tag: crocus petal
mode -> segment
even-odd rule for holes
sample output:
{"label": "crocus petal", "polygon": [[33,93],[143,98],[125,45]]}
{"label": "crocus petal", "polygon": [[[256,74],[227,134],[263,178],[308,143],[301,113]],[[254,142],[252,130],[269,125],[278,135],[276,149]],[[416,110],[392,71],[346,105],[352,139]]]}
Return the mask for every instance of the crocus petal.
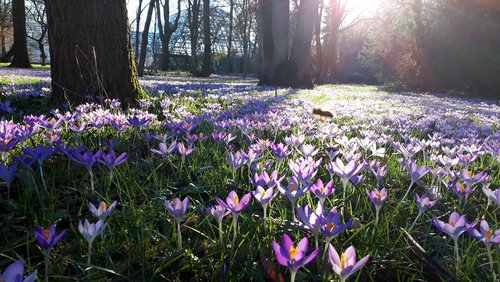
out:
{"label": "crocus petal", "polygon": [[1,276],[2,280],[9,281],[21,281],[24,270],[24,268],[23,263],[19,260],[18,260],[8,266],[4,271]]}

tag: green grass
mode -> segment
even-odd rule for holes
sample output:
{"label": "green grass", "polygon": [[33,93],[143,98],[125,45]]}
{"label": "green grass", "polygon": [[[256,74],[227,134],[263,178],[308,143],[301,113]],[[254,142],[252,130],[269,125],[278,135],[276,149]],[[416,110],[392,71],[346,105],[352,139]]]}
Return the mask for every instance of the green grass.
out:
{"label": "green grass", "polygon": [[[50,70],[50,65],[46,64],[48,65],[43,66],[40,64],[31,64],[34,69]],[[0,62],[0,67],[7,67],[11,64],[9,62],[5,63]]]}
{"label": "green grass", "polygon": [[[125,164],[117,167],[112,178],[106,166],[96,164],[93,169],[95,176],[95,190],[91,189],[89,175],[84,167],[68,160],[64,155],[60,154],[45,161],[42,167],[49,191],[44,192],[39,168],[36,164],[33,170],[21,169],[11,189],[10,200],[3,192],[0,198],[1,222],[0,237],[0,265],[12,259],[23,258],[28,273],[38,268],[40,278],[44,277],[42,253],[33,236],[34,227],[38,225],[48,226],[57,221],[58,230],[69,229],[69,234],[51,252],[51,273],[48,281],[185,281],[189,280],[214,281],[224,278],[228,281],[264,281],[269,279],[262,260],[269,259],[269,269],[288,279],[289,272],[274,261],[271,241],[280,241],[285,232],[296,240],[306,236],[310,238],[309,253],[315,248],[312,234],[292,223],[291,211],[294,207],[282,195],[276,196],[268,212],[269,220],[264,221],[262,208],[255,200],[240,216],[236,245],[232,247],[231,215],[226,216],[223,222],[223,244],[219,243],[216,222],[204,213],[204,208],[216,204],[214,197],[225,198],[229,190],[236,190],[240,197],[254,189],[249,180],[253,175],[246,165],[234,170],[227,162],[228,149],[222,144],[213,141],[209,134],[217,128],[208,122],[199,125],[191,134],[202,133],[207,138],[196,143],[196,151],[183,163],[177,153],[167,157],[154,156],[148,149],[157,147],[158,141],[143,139],[142,134],[147,130],[130,128],[118,133],[108,125],[102,129],[94,129],[82,135],[63,130],[64,139],[71,141],[74,146],[84,145],[96,152],[108,138],[122,141],[114,150],[128,153],[129,157]],[[375,187],[375,178],[367,172],[367,179],[359,186],[350,188],[346,198],[342,198],[343,190],[340,179],[333,175],[338,190],[327,201],[327,209],[345,207],[345,220],[353,219],[359,224],[335,237],[332,243],[339,252],[354,245],[359,258],[370,254],[370,263],[348,281],[426,281],[449,280],[449,275],[454,275],[454,256],[451,240],[432,226],[431,220],[437,217],[448,218],[448,212],[454,209],[457,202],[456,197],[442,186],[444,197],[437,207],[423,214],[407,237],[402,229],[408,230],[418,211],[413,199],[414,193],[422,194],[431,182],[431,176],[423,177],[422,182],[413,186],[406,202],[396,210],[397,205],[409,184],[408,172],[400,169],[398,161],[400,156],[388,145],[385,158],[375,157],[389,166],[386,182],[389,189],[389,199],[381,211],[379,224],[374,223],[374,208],[364,192]],[[96,202],[118,200],[119,207],[108,219],[108,230],[93,243],[91,265],[86,264],[87,244],[77,229],[78,221],[91,216],[87,208],[89,202]],[[464,233],[459,242],[462,257],[460,281],[492,281],[483,245]],[[254,133],[260,138],[280,142],[292,132],[301,132],[297,126],[286,130],[265,125],[244,133],[241,128],[232,127],[231,132],[238,137],[232,144],[236,149],[243,148],[246,152],[251,143],[244,137],[245,133]],[[498,225],[499,208],[488,204],[481,192],[477,190],[466,206],[456,209],[460,214],[467,214],[467,220],[483,218]],[[163,200],[190,197],[192,205],[182,225],[183,249],[177,249],[176,221],[166,212]],[[318,259],[299,271],[297,281],[330,281],[336,278],[327,260]],[[188,103],[172,96],[163,96],[174,101],[177,108],[172,108],[171,114],[176,115],[178,106],[185,106],[191,113],[200,114],[208,100],[198,96],[195,103]],[[475,165],[476,170],[494,169],[491,176],[496,184],[499,180],[499,164],[489,156],[483,156]],[[328,158],[322,149],[315,159],[324,158],[315,179],[330,180],[330,176],[325,167]],[[49,131],[43,132],[25,141],[24,145],[49,144],[44,139]],[[327,147],[332,140],[320,141],[309,136],[307,142],[321,149]],[[322,104],[328,101],[327,94],[322,93],[311,98],[312,102]],[[303,207],[310,202],[317,202],[313,196],[304,196],[296,203]],[[344,119],[334,119],[327,122],[353,126],[355,121]],[[279,166],[280,175],[292,175],[285,161]],[[148,129],[157,134],[165,133],[164,126],[156,125]],[[223,109],[231,109],[232,104],[243,100],[221,101]],[[150,111],[161,117],[161,110],[157,100]],[[429,163],[420,152],[417,156],[420,164]],[[351,130],[347,133],[350,137],[361,136],[358,130]],[[262,160],[273,159],[272,154],[268,149]],[[301,156],[296,149],[287,161]],[[21,149],[16,149],[7,156],[21,155]],[[498,260],[500,256],[497,248],[494,254]],[[318,120],[314,125],[318,128],[322,126]],[[403,141],[400,136],[395,135],[396,140]],[[320,236],[320,248],[324,245]],[[18,107],[29,109],[27,105]]]}

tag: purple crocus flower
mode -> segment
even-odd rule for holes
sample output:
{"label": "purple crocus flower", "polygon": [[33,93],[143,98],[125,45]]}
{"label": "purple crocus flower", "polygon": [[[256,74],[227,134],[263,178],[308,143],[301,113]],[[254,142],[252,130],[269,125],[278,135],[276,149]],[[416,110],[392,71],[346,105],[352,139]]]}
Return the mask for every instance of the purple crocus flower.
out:
{"label": "purple crocus flower", "polygon": [[417,194],[415,194],[416,202],[417,205],[420,213],[422,213],[433,207],[437,202],[437,200],[433,200],[429,195],[425,194],[421,196],[420,196]]}
{"label": "purple crocus flower", "polygon": [[493,244],[499,244],[500,242],[500,229],[495,230],[495,231],[490,229],[489,225],[486,220],[481,220],[480,225],[479,231],[474,228],[472,228],[468,229],[468,232],[477,239],[481,241],[486,245],[489,250]]}
{"label": "purple crocus flower", "polygon": [[27,277],[23,280],[24,272],[24,266],[20,259],[18,260],[9,265],[3,272],[0,276],[0,281],[3,282],[31,282],[36,280],[37,278],[37,271],[36,271]]}
{"label": "purple crocus flower", "polygon": [[97,161],[107,166],[112,173],[114,169],[114,168],[119,165],[123,164],[127,159],[128,156],[127,153],[122,153],[121,155],[117,156],[114,150],[110,150],[107,154],[102,150],[100,150],[95,154],[95,159],[96,157]]}
{"label": "purple crocus flower", "polygon": [[316,162],[312,161],[312,159],[306,159],[300,158],[295,161],[290,160],[289,162],[289,166],[292,172],[299,182],[300,182],[304,184],[310,183],[312,178],[315,176],[318,170],[317,169],[320,163],[321,163],[321,158],[320,160]]}
{"label": "purple crocus flower", "polygon": [[44,160],[49,157],[56,153],[56,150],[54,149],[50,146],[49,147],[41,145],[37,145],[34,149],[27,147],[22,149],[25,155],[25,156],[29,156],[31,157],[41,166]]}
{"label": "purple crocus flower", "polygon": [[254,179],[253,184],[256,186],[263,186],[261,187],[267,186],[272,189],[275,185],[276,186],[277,181],[279,183],[285,177],[278,178],[278,172],[279,171],[275,170],[269,175],[265,170],[264,172],[263,170],[261,174],[255,173],[254,175]]}
{"label": "purple crocus flower", "polygon": [[488,179],[486,172],[481,172],[474,175],[473,173],[468,170],[464,168],[465,169],[462,169],[458,175],[462,180],[466,182],[467,187],[472,187],[473,185],[487,181]]}
{"label": "purple crocus flower", "polygon": [[227,209],[232,213],[233,217],[238,217],[241,212],[242,211],[247,208],[250,203],[251,197],[251,193],[248,193],[241,198],[241,201],[235,191],[231,191],[226,198],[226,202],[225,202],[217,196],[215,199],[219,204]]}
{"label": "purple crocus flower", "polygon": [[271,149],[275,155],[278,160],[282,160],[289,156],[291,153],[291,152],[288,145],[285,145],[281,143],[277,144],[273,144],[271,145]]}
{"label": "purple crocus flower", "polygon": [[378,223],[379,216],[379,212],[382,207],[386,201],[387,199],[387,189],[385,188],[381,189],[380,191],[376,188],[372,191],[365,190],[370,200],[374,203],[376,210],[376,218],[375,222]]}
{"label": "purple crocus flower", "polygon": [[177,149],[181,157],[182,162],[184,162],[187,156],[193,153],[196,149],[193,145],[194,144],[191,144],[187,147],[185,146],[183,142],[179,142],[177,146]]}
{"label": "purple crocus flower", "polygon": [[16,164],[12,164],[10,167],[3,163],[1,164],[0,165],[0,178],[5,181],[7,188],[10,188],[12,181],[14,180],[17,169],[17,168]]}
{"label": "purple crocus flower", "polygon": [[272,241],[272,247],[274,251],[275,257],[279,264],[286,267],[290,270],[291,274],[291,281],[293,282],[298,269],[314,260],[319,254],[321,248],[318,248],[312,252],[308,257],[306,255],[308,248],[309,241],[307,237],[305,237],[299,241],[296,247],[293,242],[287,234],[284,234],[282,240],[281,245],[274,241]]}
{"label": "purple crocus flower", "polygon": [[326,238],[326,244],[328,245],[334,236],[339,234],[349,228],[350,228],[352,224],[352,220],[349,220],[346,224],[342,223],[341,219],[341,215],[334,209],[327,214],[327,215],[323,217],[320,230]]}
{"label": "purple crocus flower", "polygon": [[486,196],[486,197],[497,205],[500,206],[500,189],[493,190],[486,188],[481,189]]}
{"label": "purple crocus flower", "polygon": [[86,218],[83,223],[80,220],[79,223],[78,228],[80,232],[87,241],[89,245],[90,246],[95,239],[99,235],[104,231],[107,226],[106,222],[102,220],[100,220],[95,223],[90,223]]}
{"label": "purple crocus flower", "polygon": [[219,204],[220,205],[211,206],[213,207],[208,208],[208,212],[217,220],[219,232],[219,241],[222,246],[223,242],[223,238],[222,223],[223,217],[225,217],[229,212],[225,207]]}
{"label": "purple crocus flower", "polygon": [[430,170],[425,166],[418,166],[417,162],[413,160],[411,160],[407,165],[407,169],[411,179],[411,183],[410,187],[419,179],[426,175]]}
{"label": "purple crocus flower", "polygon": [[255,199],[256,200],[261,204],[264,210],[264,219],[268,218],[267,217],[267,207],[270,202],[274,199],[277,194],[277,193],[274,192],[274,188],[272,187],[271,187],[266,190],[262,187],[261,186],[257,186],[256,190],[251,192],[253,195]]}
{"label": "purple crocus flower", "polygon": [[118,201],[114,201],[108,208],[108,206],[105,201],[101,201],[98,206],[98,209],[93,203],[89,202],[88,207],[90,211],[93,216],[104,221],[115,209]]}
{"label": "purple crocus flower", "polygon": [[448,234],[455,241],[457,241],[459,236],[470,228],[472,228],[478,223],[474,222],[470,224],[467,223],[465,215],[461,215],[456,212],[454,212],[450,215],[448,223],[442,221],[436,218],[432,221],[435,227],[443,232]]}
{"label": "purple crocus flower", "polygon": [[344,282],[353,274],[360,270],[368,261],[370,255],[364,256],[361,260],[357,261],[355,249],[351,246],[344,251],[339,257],[339,255],[333,246],[329,243],[328,252],[328,259],[334,271],[339,277],[340,281]]}
{"label": "purple crocus flower", "polygon": [[86,167],[87,168],[90,172],[93,166],[96,162],[97,161],[96,156],[92,150],[88,150],[83,153],[79,150],[80,151],[74,151],[71,155],[71,160]]}
{"label": "purple crocus flower", "polygon": [[242,154],[242,152],[241,151],[237,151],[234,155],[232,152],[229,152],[229,156],[226,158],[229,164],[231,164],[235,170],[236,169],[239,168],[246,164],[246,160]]}
{"label": "purple crocus flower", "polygon": [[[294,207],[297,200],[300,197],[306,192],[308,191],[309,187],[310,186],[305,186],[304,188],[300,188],[298,180],[294,177],[290,177],[287,187],[285,187],[279,183],[277,182],[279,192],[281,193],[288,198],[291,203],[292,207]],[[292,210],[294,214],[294,209],[292,209]]]}
{"label": "purple crocus flower", "polygon": [[243,210],[247,208],[250,203],[251,197],[251,193],[248,193],[241,198],[241,202],[235,191],[231,191],[228,195],[225,202],[217,196],[215,199],[219,204],[227,209],[232,213],[233,217],[233,233],[232,246],[235,246],[235,243],[237,231],[237,222],[239,215]]}
{"label": "purple crocus flower", "polygon": [[174,141],[167,147],[166,143],[161,142],[158,149],[150,149],[150,151],[161,156],[166,157],[173,153],[177,148],[177,141]]}
{"label": "purple crocus flower", "polygon": [[319,199],[319,200],[323,205],[325,200],[325,199],[331,195],[335,192],[336,188],[333,182],[333,180],[329,181],[325,186],[321,179],[318,179],[317,182],[312,184],[311,187],[311,192],[315,194]]}
{"label": "purple crocus flower", "polygon": [[187,196],[182,202],[179,198],[175,198],[173,201],[169,201],[165,200],[164,203],[166,207],[168,212],[179,222],[183,220],[183,216],[185,215],[188,210],[190,204],[190,200]]}
{"label": "purple crocus flower", "polygon": [[465,196],[466,201],[467,199],[474,191],[471,186],[466,185],[465,187],[460,181],[455,180],[447,184],[447,187],[462,200]]}
{"label": "purple crocus flower", "polygon": [[313,235],[317,238],[319,234],[325,212],[323,206],[320,201],[315,211],[308,205],[303,209],[299,206],[297,207],[297,211],[299,218],[301,222],[299,224],[302,228],[309,229]]}
{"label": "purple crocus flower", "polygon": [[66,229],[62,231],[56,236],[56,226],[55,224],[50,227],[51,228],[45,229],[41,226],[38,226],[35,230],[35,236],[39,244],[46,253],[49,253],[52,248],[66,235],[67,231],[67,229]]}
{"label": "purple crocus flower", "polygon": [[218,221],[222,221],[223,217],[225,217],[230,212],[225,207],[219,204],[220,205],[215,205],[209,208],[208,207],[208,212]]}
{"label": "purple crocus flower", "polygon": [[350,179],[354,176],[358,174],[362,169],[364,167],[354,160],[352,160],[346,164],[339,158],[336,158],[335,162],[331,162],[327,164],[327,169],[331,176],[336,175],[340,177],[343,183],[344,189],[347,187],[347,184],[349,180]]}

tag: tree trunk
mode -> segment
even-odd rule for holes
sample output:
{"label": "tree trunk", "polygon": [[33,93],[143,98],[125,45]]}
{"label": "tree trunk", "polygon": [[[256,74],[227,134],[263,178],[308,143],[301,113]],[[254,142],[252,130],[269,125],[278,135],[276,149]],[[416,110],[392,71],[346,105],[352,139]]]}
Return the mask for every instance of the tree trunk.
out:
{"label": "tree trunk", "polygon": [[234,0],[230,0],[229,20],[228,40],[228,49],[227,56],[228,72],[231,73],[233,72],[232,54],[232,43],[233,27],[234,7]]}
{"label": "tree trunk", "polygon": [[203,38],[204,46],[203,63],[202,72],[202,76],[206,77],[210,77],[212,67],[211,66],[212,51],[211,48],[211,38],[210,15],[210,0],[203,0],[203,22],[204,40]]}
{"label": "tree trunk", "polygon": [[[168,0],[163,6],[163,19],[164,27],[162,24],[161,16],[158,8],[158,15],[157,13],[158,21],[158,28],[162,45],[161,65],[162,65],[161,69],[168,72],[169,68],[170,49],[169,47],[171,38],[173,34],[178,28],[180,18],[182,10],[181,9],[181,0],[178,0],[178,5],[176,17],[173,24],[170,21],[170,12]],[[157,4],[159,8],[159,0]]]}
{"label": "tree trunk", "polygon": [[140,35],[140,24],[142,12],[142,4],[143,0],[139,0],[136,15],[136,21],[135,40],[135,51],[134,53],[136,57],[136,61],[138,59],[139,55]]}
{"label": "tree trunk", "polygon": [[61,101],[65,100],[75,104],[98,98],[117,98],[122,102],[122,106],[126,106],[135,101],[141,92],[138,79],[137,72],[130,40],[126,4],[125,0],[106,1],[98,0],[46,0],[47,7],[51,64],[52,91],[55,98]]}
{"label": "tree trunk", "polygon": [[289,45],[290,37],[289,29],[290,30],[290,0],[274,0],[273,6],[272,25],[272,33],[274,52],[272,62],[272,67],[274,70],[274,74],[270,80],[279,85],[285,83],[286,80],[290,79],[288,72]]}
{"label": "tree trunk", "polygon": [[191,50],[190,67],[190,71],[192,75],[197,76],[199,73],[197,67],[197,50],[198,36],[199,20],[200,0],[188,0],[188,22],[190,33],[190,44]]}
{"label": "tree trunk", "polygon": [[289,86],[293,86],[303,88],[312,88],[313,84],[311,72],[311,45],[313,34],[314,25],[318,16],[318,12],[319,0],[309,0],[307,1],[301,0],[300,3],[297,19],[297,25],[292,49],[290,57],[297,69],[296,77],[290,81]]}
{"label": "tree trunk", "polygon": [[26,29],[25,0],[13,0],[12,3],[13,28],[14,32],[13,57],[12,61],[9,67],[26,68],[31,68],[31,66],[28,55],[27,42]]}
{"label": "tree trunk", "polygon": [[337,46],[340,28],[346,10],[346,6],[349,1],[343,0],[331,0],[330,3],[327,16],[328,19],[327,24],[327,28],[326,41],[324,45],[323,60],[322,59],[323,64],[321,68],[322,70],[319,80],[320,83],[324,83],[328,81],[333,81],[335,78],[335,71],[338,57]]}
{"label": "tree trunk", "polygon": [[415,76],[413,80],[413,85],[410,85],[410,87],[421,89],[431,89],[435,87],[437,83],[433,77],[432,69],[427,59],[430,56],[427,56],[424,44],[425,44],[425,30],[422,18],[423,6],[422,0],[414,0],[412,6],[414,15],[415,27],[415,43],[413,55],[415,61],[417,65]]}
{"label": "tree trunk", "polygon": [[156,0],[151,0],[149,4],[148,10],[144,27],[142,34],[141,43],[141,48],[138,67],[138,74],[141,78],[144,74],[145,62],[147,53],[147,49],[149,41],[149,32],[152,16],[154,9],[154,7]]}
{"label": "tree trunk", "polygon": [[274,75],[274,70],[272,62],[273,60],[274,52],[273,31],[272,33],[273,25],[273,0],[259,0],[259,29],[260,33],[259,38],[261,41],[260,45],[261,61],[261,65],[259,81],[259,85],[269,85],[273,81]]}
{"label": "tree trunk", "polygon": [[314,74],[315,79],[318,80],[321,75],[323,71],[322,69],[323,63],[323,57],[321,37],[321,26],[323,14],[324,6],[324,0],[320,0],[319,7],[319,14],[316,20],[315,27],[315,48],[316,52],[315,63],[315,70],[316,70]]}

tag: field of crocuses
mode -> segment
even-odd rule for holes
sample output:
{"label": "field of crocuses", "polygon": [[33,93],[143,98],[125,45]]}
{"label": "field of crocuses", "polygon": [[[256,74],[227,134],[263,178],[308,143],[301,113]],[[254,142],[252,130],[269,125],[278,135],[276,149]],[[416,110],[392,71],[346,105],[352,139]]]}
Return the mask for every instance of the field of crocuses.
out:
{"label": "field of crocuses", "polygon": [[[0,68],[1,93],[0,152],[0,281],[78,281],[382,281],[494,281],[500,276],[500,106],[495,102],[452,97],[444,94],[388,93],[372,87],[348,86],[322,86],[310,91],[256,87],[255,81],[222,77],[200,80],[187,77],[162,76],[148,77],[141,81],[149,96],[132,108],[121,110],[120,101],[105,99],[81,105],[55,105],[51,103],[49,73],[41,70],[22,71]],[[311,114],[313,106],[332,112],[333,118]]]}

